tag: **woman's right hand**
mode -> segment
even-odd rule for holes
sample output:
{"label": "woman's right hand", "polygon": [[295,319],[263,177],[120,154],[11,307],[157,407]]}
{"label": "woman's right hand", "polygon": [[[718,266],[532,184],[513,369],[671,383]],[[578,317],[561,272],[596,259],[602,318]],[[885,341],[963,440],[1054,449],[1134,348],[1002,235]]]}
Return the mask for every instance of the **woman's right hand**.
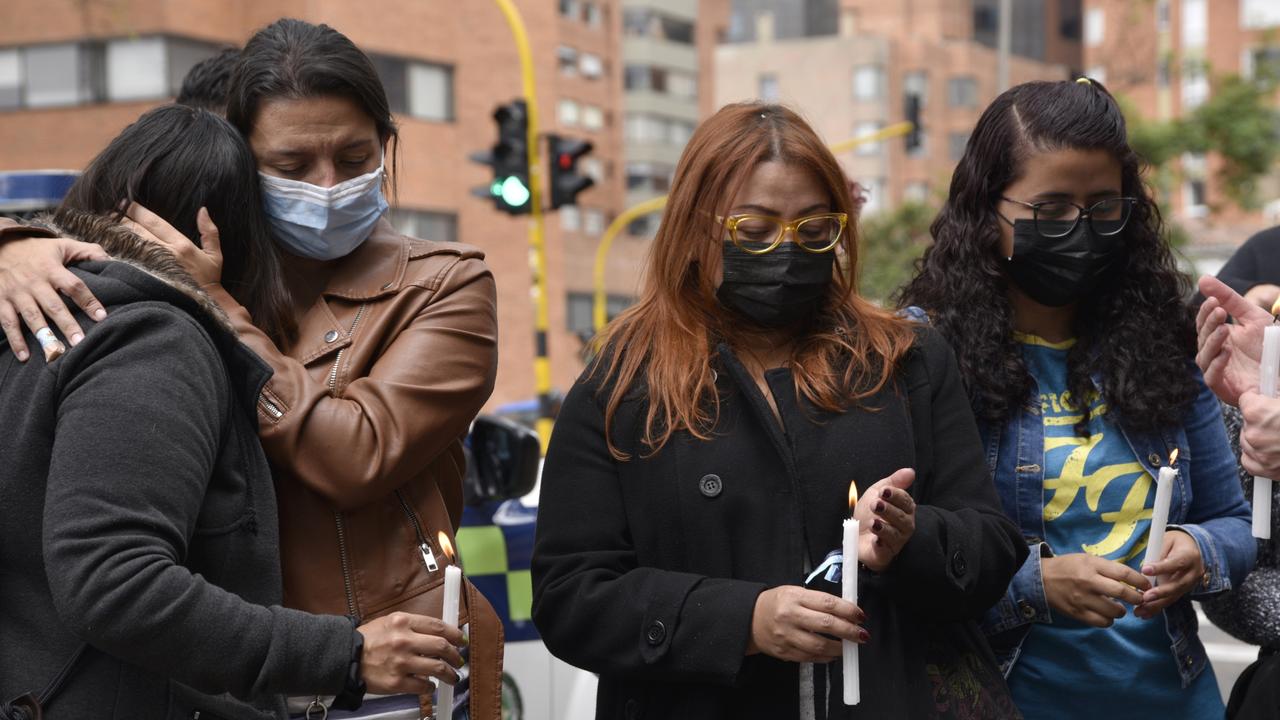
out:
{"label": "woman's right hand", "polygon": [[833,661],[841,656],[841,643],[823,635],[864,644],[870,637],[858,624],[865,622],[866,616],[858,607],[833,595],[796,586],[781,586],[764,591],[758,596],[753,615],[747,654],[763,653],[784,661],[822,663]]}
{"label": "woman's right hand", "polygon": [[8,341],[10,350],[23,363],[31,355],[19,323],[25,324],[33,334],[49,325],[48,317],[74,347],[83,337],[83,332],[58,293],[67,296],[90,317],[100,321],[106,317],[105,309],[79,278],[64,266],[83,260],[110,260],[109,256],[100,246],[64,238],[24,238],[20,237],[0,242],[0,327]]}
{"label": "woman's right hand", "polygon": [[459,680],[455,668],[461,667],[463,660],[459,651],[464,641],[461,630],[436,618],[402,612],[396,612],[371,621],[357,628],[364,638],[361,668],[363,678],[369,692],[376,694],[410,693],[415,694],[428,694],[433,691],[429,676],[451,685]]}
{"label": "woman's right hand", "polygon": [[[1258,388],[1259,366],[1265,328],[1273,322],[1271,314],[1244,298],[1216,278],[1205,276],[1199,280],[1199,289],[1206,298],[1196,317],[1198,348],[1196,361],[1203,374],[1205,382],[1220,400],[1238,407],[1240,394]],[[1235,322],[1227,324],[1228,316]]]}
{"label": "woman's right hand", "polygon": [[1041,559],[1043,583],[1047,601],[1053,610],[1095,627],[1109,627],[1126,612],[1120,601],[1136,606],[1143,602],[1143,593],[1151,587],[1150,581],[1139,572],[1121,563],[1082,553],[1075,553]]}

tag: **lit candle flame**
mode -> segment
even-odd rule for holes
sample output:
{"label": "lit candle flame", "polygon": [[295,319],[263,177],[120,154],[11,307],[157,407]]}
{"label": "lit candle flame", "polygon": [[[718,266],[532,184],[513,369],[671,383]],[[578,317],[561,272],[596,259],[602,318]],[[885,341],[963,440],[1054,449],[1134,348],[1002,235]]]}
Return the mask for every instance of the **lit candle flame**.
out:
{"label": "lit candle flame", "polygon": [[456,557],[453,547],[445,533],[442,531],[438,533],[438,540],[442,550],[447,557],[450,563],[454,561]]}
{"label": "lit candle flame", "polygon": [[1270,313],[1274,316],[1280,315],[1280,296],[1278,296],[1276,300],[1271,307]]}
{"label": "lit candle flame", "polygon": [[858,493],[856,483],[851,482],[849,488],[849,495],[848,495],[850,515],[852,516],[858,499]]}
{"label": "lit candle flame", "polygon": [[1176,463],[1178,456],[1178,451],[1177,447],[1172,452],[1169,459],[1169,466],[1172,467]]}

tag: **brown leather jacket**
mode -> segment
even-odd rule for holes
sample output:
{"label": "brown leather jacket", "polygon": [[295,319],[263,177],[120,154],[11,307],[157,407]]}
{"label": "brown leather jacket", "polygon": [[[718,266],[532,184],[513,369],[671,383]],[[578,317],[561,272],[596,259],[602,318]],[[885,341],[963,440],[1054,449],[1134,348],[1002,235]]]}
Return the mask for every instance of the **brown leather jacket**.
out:
{"label": "brown leather jacket", "polygon": [[[241,340],[273,367],[274,375],[262,393],[258,408],[261,442],[276,475],[285,605],[317,613],[353,615],[364,621],[399,610],[440,617],[445,556],[437,537],[443,531],[451,542],[461,517],[464,462],[461,440],[493,389],[497,355],[495,283],[479,249],[458,243],[429,242],[398,234],[384,218],[364,244],[342,261],[311,308],[298,308],[299,336],[289,347],[279,348],[252,323],[249,313],[220,286],[205,288],[227,313]],[[483,596],[467,583],[459,623],[470,622],[471,718],[499,720],[503,642],[501,621]],[[431,699],[423,698],[425,716]]]}

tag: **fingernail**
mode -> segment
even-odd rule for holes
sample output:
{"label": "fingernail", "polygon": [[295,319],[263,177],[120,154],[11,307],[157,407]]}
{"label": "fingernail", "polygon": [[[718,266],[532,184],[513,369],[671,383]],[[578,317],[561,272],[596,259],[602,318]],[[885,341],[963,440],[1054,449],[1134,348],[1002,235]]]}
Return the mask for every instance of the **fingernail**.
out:
{"label": "fingernail", "polygon": [[1148,566],[1143,566],[1142,570],[1142,574],[1147,575],[1153,575],[1155,574],[1153,566],[1147,565]]}
{"label": "fingernail", "polygon": [[29,354],[25,351],[19,351],[17,354],[17,359],[21,362],[25,362],[29,358]]}
{"label": "fingernail", "polygon": [[875,512],[882,512],[884,509],[884,503],[878,500],[874,508]]}
{"label": "fingernail", "polygon": [[887,488],[882,491],[881,496],[884,499],[889,499],[892,493],[890,489]]}
{"label": "fingernail", "polygon": [[83,334],[79,333],[74,333],[69,339],[70,344],[74,347],[80,343],[83,339]]}
{"label": "fingernail", "polygon": [[870,636],[867,630],[863,629],[859,629],[859,638],[860,642],[865,643],[869,641]]}
{"label": "fingernail", "polygon": [[93,313],[94,319],[99,321],[104,320],[107,314],[105,310],[101,308],[97,308]]}
{"label": "fingernail", "polygon": [[856,621],[860,624],[866,623],[867,618],[866,612],[859,609],[856,617]]}
{"label": "fingernail", "polygon": [[884,527],[881,521],[877,519],[873,522],[872,529],[873,532],[878,532]]}

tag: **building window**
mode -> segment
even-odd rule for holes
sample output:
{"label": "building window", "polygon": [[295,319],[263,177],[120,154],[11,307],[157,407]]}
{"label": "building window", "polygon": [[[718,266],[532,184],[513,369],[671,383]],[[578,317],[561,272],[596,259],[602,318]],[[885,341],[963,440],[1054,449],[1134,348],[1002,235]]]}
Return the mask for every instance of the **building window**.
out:
{"label": "building window", "polygon": [[1157,86],[1160,88],[1167,88],[1171,85],[1172,71],[1172,58],[1166,55],[1160,58],[1157,65]]}
{"label": "building window", "polygon": [[978,94],[976,77],[959,77],[948,79],[948,104],[953,107],[978,107]]}
{"label": "building window", "polygon": [[695,130],[695,125],[690,122],[672,119],[668,125],[668,138],[671,144],[676,146],[683,147],[689,140]]}
{"label": "building window", "polygon": [[998,8],[988,5],[975,4],[973,12],[975,35],[994,34],[998,32]]}
{"label": "building window", "polygon": [[[864,157],[880,155],[882,143],[878,141],[875,142],[861,143],[855,147],[855,155]],[[867,136],[877,132],[883,127],[882,123],[876,122],[863,122],[855,125],[854,132],[854,137],[859,138]]]}
{"label": "building window", "polygon": [[1262,29],[1280,26],[1280,4],[1273,0],[1241,0],[1240,7],[1240,17],[1241,27],[1247,29]]}
{"label": "building window", "polygon": [[949,134],[949,157],[952,162],[958,162],[964,155],[969,137],[969,132],[954,132]]}
{"label": "building window", "polygon": [[578,72],[578,51],[572,47],[560,46],[556,50],[558,70],[562,76],[575,76]]}
{"label": "building window", "polygon": [[94,100],[88,71],[87,48],[79,44],[35,45],[25,49],[23,67],[25,74],[24,81],[26,106],[34,108],[76,105]]}
{"label": "building window", "polygon": [[603,10],[599,4],[595,2],[585,2],[583,9],[584,22],[590,27],[597,28],[603,25]]}
{"label": "building window", "polygon": [[694,23],[688,20],[678,18],[647,8],[635,8],[629,7],[624,9],[623,22],[623,31],[626,36],[642,37],[689,45],[694,44]]}
{"label": "building window", "polygon": [[[1263,47],[1259,48],[1246,49],[1242,54],[1242,76],[1252,79],[1264,78],[1272,81],[1280,80],[1280,47]],[[0,93],[3,92],[3,80],[0,78]],[[0,69],[0,77],[4,71]],[[0,98],[0,103],[4,102]]]}
{"label": "building window", "polygon": [[658,193],[664,193],[669,190],[673,169],[667,166],[648,163],[628,163],[626,169],[628,190],[634,191]]}
{"label": "building window", "polygon": [[660,224],[660,215],[656,214],[650,214],[639,217],[629,223],[627,227],[627,233],[633,237],[646,238],[652,238],[656,233]]}
{"label": "building window", "polygon": [[585,234],[592,236],[598,236],[602,235],[605,229],[605,215],[603,211],[599,209],[587,209],[582,212],[582,227]]}
{"label": "building window", "polygon": [[873,215],[887,208],[887,184],[883,178],[874,178],[865,181],[859,180],[865,190],[866,200],[861,209],[861,216]]}
{"label": "building window", "polygon": [[[587,292],[570,292],[567,299],[566,316],[568,330],[582,337],[590,337],[594,332],[593,316],[594,310],[594,294]],[[625,310],[633,303],[633,299],[627,296],[610,294],[606,296],[606,318],[611,320]]]}
{"label": "building window", "polygon": [[864,101],[877,100],[882,97],[884,80],[883,71],[879,66],[866,65],[855,68],[853,79],[853,95],[855,99]]}
{"label": "building window", "polygon": [[1156,23],[1158,32],[1167,32],[1171,24],[1171,17],[1170,0],[1156,0]]}
{"label": "building window", "polygon": [[929,198],[929,186],[927,182],[923,181],[914,181],[907,184],[905,188],[903,197],[904,201],[921,204],[927,203]]}
{"label": "building window", "polygon": [[917,97],[920,105],[922,109],[928,105],[928,73],[925,71],[913,71],[905,74],[903,81],[903,94]]}
{"label": "building window", "polygon": [[1097,46],[1103,43],[1105,39],[1105,23],[1106,17],[1104,8],[1090,8],[1085,12],[1084,33],[1084,41],[1086,45],[1092,47]]}
{"label": "building window", "polygon": [[769,102],[775,102],[779,99],[780,93],[778,79],[775,74],[770,73],[760,75],[758,79],[758,95],[760,99]]}
{"label": "building window", "polygon": [[603,183],[605,179],[605,172],[604,163],[599,158],[591,157],[585,157],[580,159],[579,164],[582,174],[592,179],[598,185]]}
{"label": "building window", "polygon": [[1059,34],[1064,39],[1072,41],[1080,41],[1082,36],[1081,0],[1060,0],[1059,7]]}
{"label": "building window", "polygon": [[390,221],[399,232],[413,237],[442,242],[456,242],[458,238],[457,215],[452,213],[397,208],[391,211]]}
{"label": "building window", "polygon": [[562,99],[557,103],[557,116],[559,124],[563,126],[571,127],[579,125],[580,109],[578,103],[572,100]]}
{"label": "building window", "polygon": [[597,131],[603,128],[604,124],[604,112],[600,107],[592,105],[583,105],[581,115],[581,126],[588,130]]}
{"label": "building window", "polygon": [[690,73],[674,71],[668,71],[667,76],[667,92],[672,96],[689,99],[696,99],[697,95],[697,84],[696,75]]}
{"label": "building window", "polygon": [[1182,13],[1181,17],[1182,31],[1182,46],[1184,50],[1205,47],[1208,35],[1208,14],[1207,0],[1182,0]]}
{"label": "building window", "polygon": [[20,107],[22,100],[21,92],[22,82],[21,65],[18,50],[14,49],[0,50],[0,109],[8,109]]}
{"label": "building window", "polygon": [[1105,66],[1100,65],[1088,69],[1085,73],[1086,76],[1104,85],[1107,83],[1107,72]]}
{"label": "building window", "polygon": [[560,216],[560,223],[562,230],[569,232],[576,232],[580,230],[581,226],[581,213],[579,209],[576,205],[564,205],[558,209]]}
{"label": "building window", "polygon": [[159,37],[107,41],[106,47],[106,98],[111,101],[126,101],[164,97],[168,92],[166,72],[166,51],[164,39]]}
{"label": "building window", "polygon": [[562,17],[573,19],[579,18],[579,4],[578,0],[559,0],[559,12]]}
{"label": "building window", "polygon": [[453,73],[451,67],[414,61],[408,64],[407,83],[408,114],[417,118],[436,121],[451,121],[453,117]]}
{"label": "building window", "polygon": [[589,78],[600,78],[604,73],[604,63],[600,56],[589,53],[582,53],[579,59],[578,68],[583,76]]}
{"label": "building window", "polygon": [[1205,102],[1209,95],[1209,80],[1202,62],[1193,60],[1185,62],[1181,77],[1181,89],[1182,93],[1181,102],[1183,110],[1192,110]]}

